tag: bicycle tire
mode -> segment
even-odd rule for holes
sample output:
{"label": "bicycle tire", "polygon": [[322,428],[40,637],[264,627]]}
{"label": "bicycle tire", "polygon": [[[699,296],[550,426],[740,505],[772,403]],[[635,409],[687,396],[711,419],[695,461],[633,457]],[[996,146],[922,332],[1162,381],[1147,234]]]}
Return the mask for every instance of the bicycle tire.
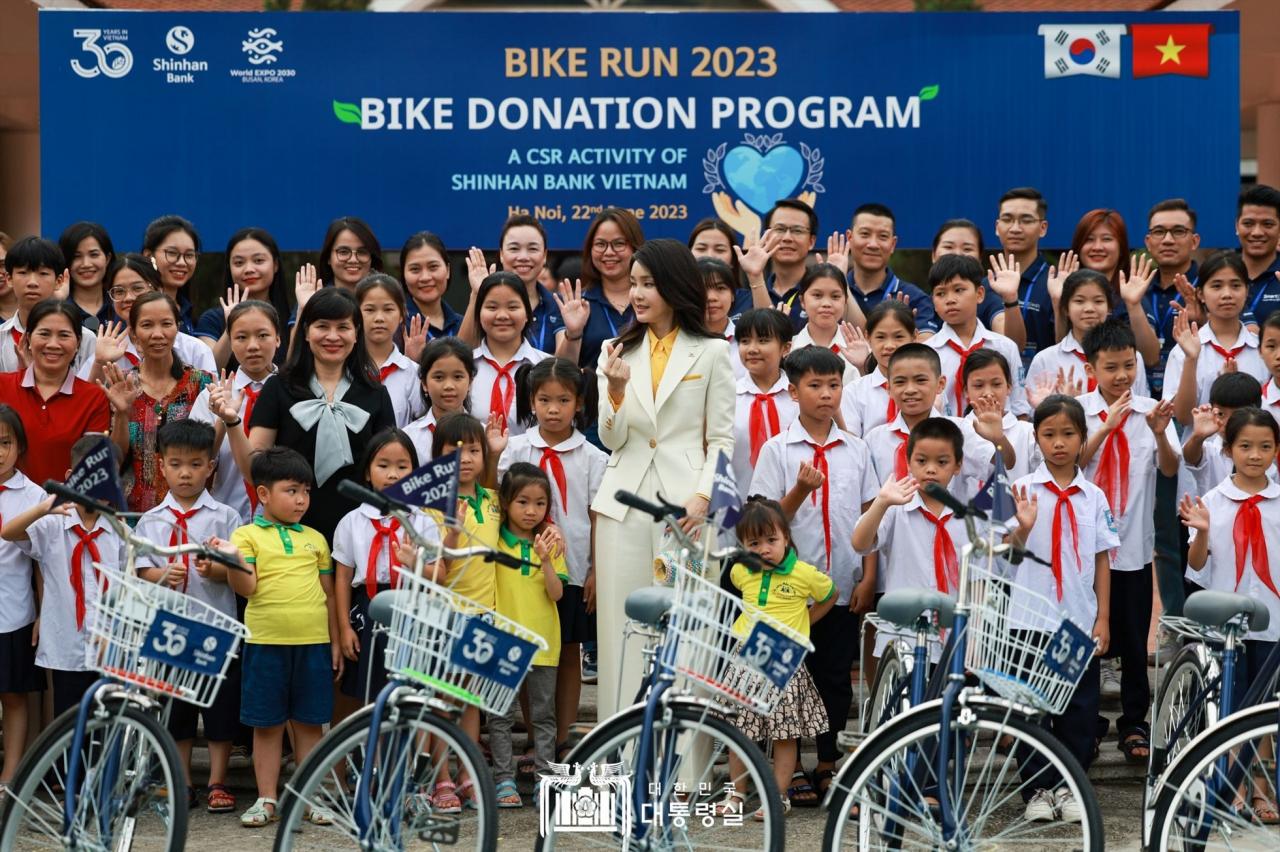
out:
{"label": "bicycle tire", "polygon": [[[690,850],[702,848],[782,851],[785,846],[785,818],[771,765],[757,746],[717,709],[692,699],[677,699],[664,704],[670,719],[664,728],[679,727],[692,739],[703,737],[724,747],[731,747],[742,759],[756,795],[745,794],[741,827],[725,828],[721,819],[721,829],[729,834],[713,834],[714,826],[705,826],[692,816],[701,808],[721,800],[724,786],[702,781],[701,775],[695,781],[711,785],[706,796],[700,785],[696,791],[687,787],[687,810],[691,815],[678,838],[651,833],[642,841],[633,841],[630,846],[617,833],[557,832],[554,821],[549,821],[540,832],[536,848],[540,852],[560,850],[638,848],[657,850],[671,849]],[[592,764],[617,763],[619,757],[626,758],[625,743],[637,741],[643,727],[644,705],[634,705],[607,720],[584,737],[565,759],[569,767],[580,767],[584,775]],[[754,822],[751,813],[760,805],[764,806],[764,822]],[[705,829],[709,847],[697,843],[699,825]],[[661,792],[664,803],[669,803],[678,783]],[[678,731],[671,743],[673,752],[683,756],[685,752],[676,747],[680,744]],[[705,771],[715,772],[717,763],[710,757]],[[726,837],[735,844],[743,842],[747,845],[726,845]],[[626,769],[635,770],[634,765],[628,760]],[[659,744],[654,753],[663,751]]]}
{"label": "bicycle tire", "polygon": [[[1208,719],[1205,708],[1191,706],[1204,687],[1206,672],[1200,658],[1201,650],[1193,643],[1181,648],[1161,676],[1152,717],[1151,753],[1148,768],[1148,784],[1152,783],[1169,765],[1176,754],[1205,729]],[[1169,743],[1168,739],[1185,720],[1186,724],[1175,742]]]}
{"label": "bicycle tire", "polygon": [[896,642],[890,640],[876,666],[876,673],[870,692],[865,716],[861,721],[860,727],[863,734],[869,734],[909,706],[909,675]]}
{"label": "bicycle tire", "polygon": [[[951,729],[964,737],[967,758],[964,800],[953,805],[968,827],[960,848],[1000,848],[1000,838],[973,837],[974,829],[1003,824],[1005,835],[1030,848],[1051,849],[1059,847],[1100,852],[1105,842],[1101,813],[1084,770],[1057,739],[1023,714],[996,706],[976,704],[968,708],[956,707]],[[901,769],[884,769],[896,754],[905,754],[899,761],[914,776],[935,771],[923,756],[941,729],[941,700],[919,706],[887,723],[864,742],[834,782],[822,849],[946,848],[935,809],[925,800],[931,784],[907,779],[916,788],[906,793],[908,798],[892,802],[872,782],[881,774],[900,780],[906,777]],[[1026,821],[1023,800],[1017,795],[1021,787],[1010,790],[995,782],[1009,774],[1013,761],[989,745],[1006,736],[1014,738],[1014,749],[1029,749],[1038,753],[1058,773],[1083,810],[1081,823]],[[990,783],[997,812],[975,807],[975,794]],[[971,771],[982,755],[977,745],[986,742],[985,764],[975,780]],[[877,845],[877,832],[889,835]],[[851,818],[853,807],[859,806],[859,813]],[[915,753],[917,762],[912,763],[908,756]],[[1012,778],[1022,781],[1014,769]]]}
{"label": "bicycle tire", "polygon": [[[139,839],[139,830],[163,828],[159,845],[151,833],[144,833],[142,846],[176,851],[184,848],[188,824],[187,784],[181,759],[171,735],[158,719],[123,698],[103,702],[110,707],[102,716],[90,711],[84,734],[87,752],[80,769],[83,787],[77,797],[76,824],[84,826],[83,848],[96,849],[106,845],[116,850],[126,831],[133,842]],[[65,784],[68,756],[74,736],[78,708],[72,708],[57,718],[31,745],[14,776],[0,828],[0,850],[20,850],[33,846],[23,842],[24,828],[61,844],[64,813],[61,795],[52,786]],[[94,756],[104,757],[109,748],[117,745],[126,762],[115,773],[116,786],[107,801],[108,833],[103,834],[93,782],[106,779]]]}
{"label": "bicycle tire", "polygon": [[[401,795],[381,802],[390,808],[390,819],[375,819],[372,849],[429,849],[441,837],[454,836],[445,846],[456,849],[490,850],[496,848],[498,832],[497,806],[491,772],[478,746],[455,723],[435,713],[421,695],[409,695],[387,705],[379,735],[382,745],[393,741],[400,757],[414,760],[412,764],[397,762],[395,772],[403,773],[412,766],[412,776],[398,775],[407,785]],[[353,788],[362,764],[349,759],[354,755],[363,757],[372,718],[372,706],[366,706],[330,730],[307,756],[285,788],[280,804],[280,820],[274,847],[277,852],[312,849],[361,848],[354,818],[354,800],[341,807],[333,783],[321,790],[323,783],[337,781],[337,789],[348,783]],[[464,808],[461,814],[436,814],[428,795],[437,775],[424,775],[417,758],[422,756],[421,738],[429,736],[443,742],[448,752],[458,764],[458,773],[466,772],[479,803],[475,810]],[[333,826],[317,826],[306,822],[307,812],[316,805],[329,809],[334,815]],[[387,840],[402,833],[419,836],[392,842]],[[377,800],[371,802],[371,813],[376,816],[381,809]],[[435,832],[425,840],[419,831]],[[338,766],[346,764],[339,779]]]}
{"label": "bicycle tire", "polygon": [[[1204,840],[1185,837],[1189,826],[1205,814],[1206,773],[1213,772],[1212,778],[1232,778],[1234,774],[1222,775],[1220,759],[1233,760],[1232,753],[1243,754],[1242,745],[1252,739],[1265,738],[1274,744],[1280,733],[1280,700],[1243,709],[1223,719],[1184,748],[1167,771],[1156,793],[1149,849],[1280,848],[1280,826],[1256,825],[1248,811],[1236,813],[1233,808],[1212,807],[1214,820],[1210,825],[1226,826],[1230,832],[1229,846],[1215,847]],[[1233,804],[1236,796],[1228,779],[1222,792],[1230,793]],[[1277,792],[1274,782],[1268,794],[1274,803]],[[1274,780],[1274,769],[1262,774]]]}

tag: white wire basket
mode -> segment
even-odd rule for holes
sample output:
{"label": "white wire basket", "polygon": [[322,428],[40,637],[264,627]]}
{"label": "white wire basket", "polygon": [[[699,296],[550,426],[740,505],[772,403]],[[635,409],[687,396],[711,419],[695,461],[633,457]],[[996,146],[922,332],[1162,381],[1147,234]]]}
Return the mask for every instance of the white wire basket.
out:
{"label": "white wire basket", "polygon": [[[707,690],[761,715],[769,714],[786,687],[779,687],[762,672],[748,665],[742,651],[744,635],[735,634],[732,627],[744,610],[744,602],[704,579],[695,571],[681,568],[675,572],[676,598],[671,610],[669,635],[677,644],[672,666],[680,685],[693,691]],[[758,622],[764,624],[800,647],[803,651],[792,662],[798,666],[813,646],[805,636],[753,606],[747,608],[747,635]]]}
{"label": "white wire basket", "polygon": [[[514,658],[510,651],[494,661],[485,656],[486,647],[462,648],[462,642],[474,644],[473,622],[479,621],[493,629],[535,646],[537,651],[545,651],[550,647],[543,637],[484,606],[426,578],[407,572],[399,574],[402,591],[394,599],[385,655],[385,663],[388,671],[416,681],[436,692],[495,714],[506,714],[533,661],[534,654],[523,645],[523,652]],[[466,654],[478,665],[469,668],[458,665],[456,651]],[[478,673],[477,668],[494,671],[492,678]]]}
{"label": "white wire basket", "polygon": [[89,644],[87,662],[95,671],[164,698],[176,698],[205,709],[210,706],[241,641],[250,635],[243,624],[206,603],[181,592],[105,565],[96,565],[101,598],[88,624]]}
{"label": "white wire basket", "polygon": [[1096,649],[1096,644],[1091,637],[1079,635],[1072,651],[1083,663],[1072,678],[1046,664],[1046,653],[1058,642],[1066,615],[1060,604],[1017,584],[1010,578],[993,574],[984,566],[973,564],[969,571],[969,600],[971,611],[967,629],[966,668],[989,689],[1004,698],[1049,714],[1058,714],[1064,710]]}

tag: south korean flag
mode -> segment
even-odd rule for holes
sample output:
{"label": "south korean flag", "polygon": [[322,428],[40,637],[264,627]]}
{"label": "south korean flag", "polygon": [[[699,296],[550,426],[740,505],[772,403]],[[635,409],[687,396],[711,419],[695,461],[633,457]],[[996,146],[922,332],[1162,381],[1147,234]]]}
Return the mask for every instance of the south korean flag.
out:
{"label": "south korean flag", "polygon": [[1121,55],[1120,42],[1127,29],[1125,25],[1100,24],[1096,25],[1041,25],[1037,31],[1044,39],[1044,77],[1050,79],[1076,75],[1091,75],[1118,79],[1120,75]]}

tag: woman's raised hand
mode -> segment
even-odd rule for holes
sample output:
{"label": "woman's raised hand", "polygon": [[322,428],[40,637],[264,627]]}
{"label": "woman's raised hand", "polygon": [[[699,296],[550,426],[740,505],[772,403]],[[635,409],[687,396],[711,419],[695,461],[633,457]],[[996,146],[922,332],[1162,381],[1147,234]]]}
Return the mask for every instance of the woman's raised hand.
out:
{"label": "woman's raised hand", "polygon": [[624,397],[630,377],[630,366],[622,357],[623,346],[620,342],[606,343],[608,350],[608,356],[604,368],[604,373],[608,383],[608,391],[611,397],[620,400]]}
{"label": "woman's raised hand", "polygon": [[483,251],[473,245],[469,250],[466,259],[468,281],[473,294],[478,292],[481,284],[488,275],[497,271],[496,265],[487,265]]}
{"label": "woman's raised hand", "polygon": [[322,286],[322,281],[318,278],[315,265],[306,262],[295,275],[295,295],[297,306],[297,312],[299,316],[305,304]]}

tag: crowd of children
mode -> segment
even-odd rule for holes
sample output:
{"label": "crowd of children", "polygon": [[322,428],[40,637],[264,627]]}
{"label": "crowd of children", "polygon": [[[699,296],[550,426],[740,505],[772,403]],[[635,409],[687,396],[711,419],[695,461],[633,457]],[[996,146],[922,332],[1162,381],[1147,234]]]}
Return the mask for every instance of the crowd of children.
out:
{"label": "crowd of children", "polygon": [[[1247,678],[1280,634],[1280,592],[1266,555],[1280,544],[1280,425],[1280,312],[1256,317],[1257,293],[1277,284],[1253,259],[1223,251],[1170,271],[1137,257],[1116,271],[1081,267],[1070,253],[1051,269],[1024,231],[1044,221],[1046,206],[1034,190],[1018,189],[1002,198],[998,231],[1008,251],[984,270],[978,248],[961,245],[971,223],[949,222],[927,278],[928,297],[858,253],[894,220],[886,207],[860,207],[849,233],[833,235],[826,262],[802,266],[817,237],[817,215],[800,200],[782,201],[765,222],[780,231],[729,254],[727,228],[698,226],[689,245],[703,250],[706,327],[730,340],[736,386],[731,467],[745,507],[736,531],[740,542],[775,567],[730,566],[725,579],[745,600],[808,635],[816,648],[772,715],[741,720],[751,738],[768,743],[787,806],[816,806],[834,778],[860,648],[858,620],[886,590],[925,586],[955,596],[964,525],[923,488],[935,483],[968,502],[1003,468],[1015,507],[1011,538],[1049,562],[1017,565],[1016,583],[1047,598],[1098,641],[1100,652],[1051,730],[1087,768],[1110,727],[1098,710],[1110,676],[1121,703],[1116,745],[1130,761],[1145,762],[1150,750],[1147,644],[1153,609],[1178,607],[1158,581],[1161,529],[1182,518],[1187,586],[1238,591],[1267,603],[1274,626],[1247,639]],[[632,320],[629,306],[609,301],[620,258],[634,252],[639,225],[612,208],[591,230],[582,263],[593,288],[544,286],[545,236],[535,219],[516,217],[502,230],[501,272],[473,249],[467,261],[472,294],[464,316],[442,303],[449,256],[436,236],[417,233],[400,252],[401,280],[384,273],[377,242],[362,221],[342,218],[331,229],[320,268],[299,271],[292,317],[278,303],[278,252],[264,249],[247,298],[229,297],[204,341],[221,375],[188,370],[189,409],[144,428],[129,420],[125,342],[138,348],[127,369],[178,345],[179,330],[157,332],[159,345],[104,321],[94,341],[49,339],[63,309],[27,305],[0,343],[36,395],[41,364],[77,356],[71,371],[101,381],[126,470],[145,451],[159,474],[130,499],[144,499],[138,533],[160,542],[200,541],[238,550],[249,572],[231,572],[203,560],[139,561],[140,576],[191,595],[246,624],[252,635],[209,709],[176,706],[169,724],[186,760],[190,799],[196,798],[189,757],[198,729],[209,744],[208,810],[238,810],[227,776],[233,746],[250,727],[258,797],[239,817],[247,827],[274,821],[285,742],[300,762],[329,725],[371,700],[388,677],[367,608],[412,559],[398,519],[330,499],[343,476],[383,491],[432,458],[458,451],[458,519],[472,541],[525,559],[519,570],[475,558],[432,567],[432,578],[545,637],[516,706],[486,724],[500,808],[522,806],[517,779],[541,774],[565,757],[578,716],[587,651],[597,639],[595,608],[596,573],[610,571],[607,555],[595,553],[595,499],[611,460],[598,441],[594,353]],[[99,594],[94,565],[119,566],[124,545],[103,519],[80,507],[56,506],[26,474],[43,441],[17,390],[0,402],[0,684],[5,759],[0,784],[11,780],[30,728],[27,695],[50,684],[54,713],[70,708],[95,677],[85,664],[85,627]],[[111,302],[136,318],[145,305],[189,323],[149,261],[130,255],[103,273]],[[16,243],[4,260],[9,282],[68,276],[45,249]],[[1031,793],[1027,818],[1079,820],[1080,807],[1060,790]],[[471,780],[444,774],[430,793],[438,811],[456,814],[475,796]],[[1263,187],[1241,198],[1241,216],[1268,217],[1274,253],[1280,193]],[[229,259],[271,243],[269,235],[249,229],[228,246]],[[514,754],[512,729],[523,710],[529,752]],[[1156,207],[1151,220],[1174,213],[1195,222],[1184,202]],[[483,719],[472,707],[461,726],[479,742]],[[867,662],[872,667],[889,637],[868,635]],[[817,764],[801,767],[799,743],[813,738]],[[415,517],[423,536],[439,535],[435,517]],[[1275,802],[1252,802],[1260,818],[1275,817]],[[70,448],[72,467],[90,446],[83,438]],[[307,819],[325,825],[335,817],[316,807]],[[373,404],[342,402],[353,386]],[[146,450],[127,436],[148,427]]]}

